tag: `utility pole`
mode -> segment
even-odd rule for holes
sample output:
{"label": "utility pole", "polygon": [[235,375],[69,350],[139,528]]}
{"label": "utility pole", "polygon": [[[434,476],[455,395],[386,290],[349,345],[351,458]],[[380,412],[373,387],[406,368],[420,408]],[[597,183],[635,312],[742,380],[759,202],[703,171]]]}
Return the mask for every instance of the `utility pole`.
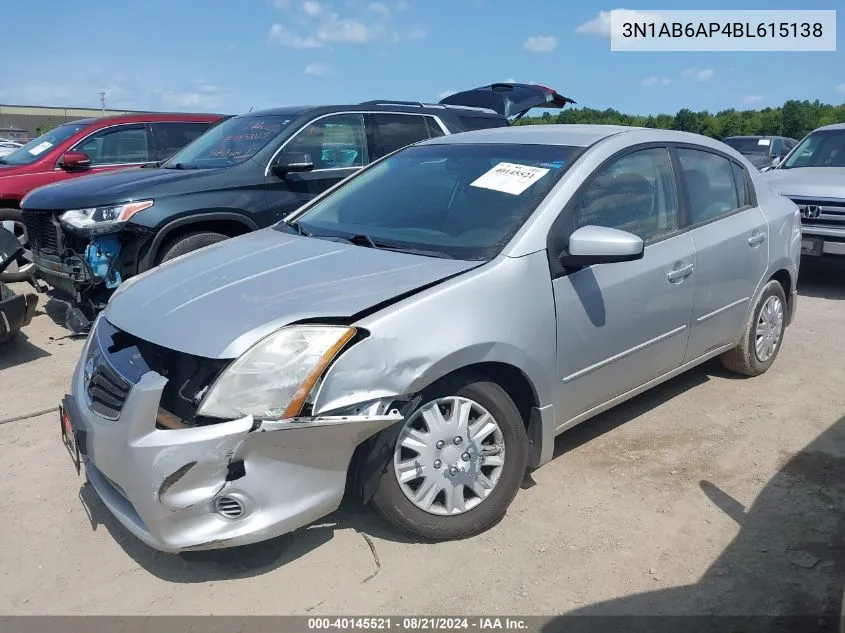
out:
{"label": "utility pole", "polygon": [[105,112],[105,97],[106,93],[105,91],[101,91],[100,93],[100,97],[102,113],[104,114]]}

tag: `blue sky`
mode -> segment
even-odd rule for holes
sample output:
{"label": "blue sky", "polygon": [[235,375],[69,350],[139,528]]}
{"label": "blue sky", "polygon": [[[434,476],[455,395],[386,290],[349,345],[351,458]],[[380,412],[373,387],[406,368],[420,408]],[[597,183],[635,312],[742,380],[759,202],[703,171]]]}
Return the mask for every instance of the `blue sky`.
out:
{"label": "blue sky", "polygon": [[[841,0],[767,0],[748,2],[717,0],[695,4],[654,0],[641,5],[568,0],[522,2],[491,0],[140,0],[131,3],[105,0],[65,3],[52,0],[7,1],[3,3],[3,62],[0,71],[0,103],[99,107],[99,91],[106,90],[106,107],[235,113],[279,105],[353,103],[372,98],[435,100],[443,93],[499,81],[515,80],[550,85],[582,105],[601,109],[612,107],[628,113],[673,113],[684,106],[696,110],[776,106],[791,98],[845,103],[845,52],[790,53],[669,53],[611,52],[606,12],[615,9],[650,10],[691,8],[722,9],[836,9]],[[844,33],[845,9],[837,14],[837,32]]]}

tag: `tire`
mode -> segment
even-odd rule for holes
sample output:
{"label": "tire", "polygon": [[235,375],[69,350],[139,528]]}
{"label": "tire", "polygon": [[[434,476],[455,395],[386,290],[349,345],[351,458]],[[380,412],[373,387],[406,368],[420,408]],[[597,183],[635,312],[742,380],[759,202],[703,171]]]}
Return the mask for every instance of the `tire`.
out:
{"label": "tire", "polygon": [[[784,289],[778,281],[772,279],[764,287],[756,301],[744,333],[737,347],[723,354],[720,359],[725,368],[735,373],[751,377],[763,374],[770,368],[777,356],[782,343],[785,329],[787,304]],[[758,327],[763,340],[762,355],[758,350]]]}
{"label": "tire", "polygon": [[[524,423],[515,404],[500,386],[481,377],[445,382],[422,392],[420,407],[407,418],[391,457],[370,502],[378,513],[397,527],[429,540],[451,540],[467,538],[486,531],[502,518],[521,485],[527,464],[528,444]],[[408,434],[426,424],[421,413],[438,402],[447,407],[441,414],[445,424],[439,429],[429,427],[430,451],[413,456],[413,451],[401,446],[405,442],[415,440]],[[452,420],[452,412],[470,410],[470,422],[477,421],[485,409],[498,427],[498,431],[481,438],[480,431],[488,425],[474,429],[476,441],[469,438],[469,427]],[[403,465],[425,463],[424,469],[417,471],[428,475],[414,479],[408,468],[406,483],[400,484],[397,474],[397,461]],[[472,492],[470,485],[483,486],[474,473],[485,474],[486,484],[493,484],[484,497]],[[428,497],[429,511],[409,499],[409,494],[422,496],[424,505]],[[494,460],[503,462],[498,467],[483,464]],[[496,456],[494,445],[504,446],[504,450]],[[490,456],[480,456],[478,450],[486,448]],[[447,488],[451,490],[451,510],[448,505]],[[435,445],[435,438],[441,438],[443,445]],[[458,445],[453,437],[459,437],[463,440]],[[449,465],[454,465],[455,471],[449,471]],[[463,499],[463,510],[458,506]]]}
{"label": "tire", "polygon": [[[7,271],[0,274],[0,282],[11,283],[26,281],[34,271],[34,265],[31,260],[31,256],[27,257],[23,256],[17,260],[20,271],[12,272]],[[25,237],[22,211],[14,208],[0,209],[0,228],[7,221],[14,222],[20,229],[15,231],[16,237]],[[24,240],[24,245],[28,252],[28,243]]]}
{"label": "tire", "polygon": [[163,263],[182,255],[199,249],[228,239],[228,236],[219,233],[211,232],[193,232],[185,235],[174,240],[163,249],[159,259],[159,263]]}

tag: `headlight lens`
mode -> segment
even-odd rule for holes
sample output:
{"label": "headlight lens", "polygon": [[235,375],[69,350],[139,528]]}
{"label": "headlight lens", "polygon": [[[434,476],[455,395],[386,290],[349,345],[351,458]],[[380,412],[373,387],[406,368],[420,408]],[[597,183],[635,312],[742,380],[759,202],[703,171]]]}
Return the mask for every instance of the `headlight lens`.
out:
{"label": "headlight lens", "polygon": [[60,222],[72,228],[82,229],[105,230],[111,231],[128,220],[137,213],[153,206],[154,200],[145,200],[125,204],[72,210],[65,211],[60,217]]}
{"label": "headlight lens", "polygon": [[297,416],[310,393],[330,362],[356,333],[355,328],[321,325],[303,325],[283,328],[258,342],[228,367],[212,386],[199,406],[198,415],[226,419],[235,419],[251,415],[258,419],[271,420],[284,419]]}

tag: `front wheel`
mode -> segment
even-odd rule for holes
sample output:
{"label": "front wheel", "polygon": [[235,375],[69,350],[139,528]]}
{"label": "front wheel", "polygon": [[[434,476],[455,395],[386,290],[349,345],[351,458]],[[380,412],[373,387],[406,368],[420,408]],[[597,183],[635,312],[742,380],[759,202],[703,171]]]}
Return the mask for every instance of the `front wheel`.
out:
{"label": "front wheel", "polygon": [[0,227],[10,230],[23,245],[24,251],[10,267],[0,274],[0,282],[12,283],[26,281],[34,271],[34,267],[29,242],[28,234],[24,223],[22,211],[18,209],[0,209]]}
{"label": "front wheel", "polygon": [[722,355],[721,362],[729,371],[748,376],[757,376],[767,371],[774,362],[781,346],[785,329],[787,304],[784,289],[778,281],[772,280],[766,284],[758,297],[742,338],[737,347]]}
{"label": "front wheel", "polygon": [[528,442],[522,417],[511,399],[499,385],[491,382],[466,380],[442,386],[423,394],[422,405],[408,417],[399,435],[393,457],[381,479],[371,502],[380,514],[399,527],[428,539],[447,540],[466,538],[487,530],[502,518],[520,486],[527,464]]}

